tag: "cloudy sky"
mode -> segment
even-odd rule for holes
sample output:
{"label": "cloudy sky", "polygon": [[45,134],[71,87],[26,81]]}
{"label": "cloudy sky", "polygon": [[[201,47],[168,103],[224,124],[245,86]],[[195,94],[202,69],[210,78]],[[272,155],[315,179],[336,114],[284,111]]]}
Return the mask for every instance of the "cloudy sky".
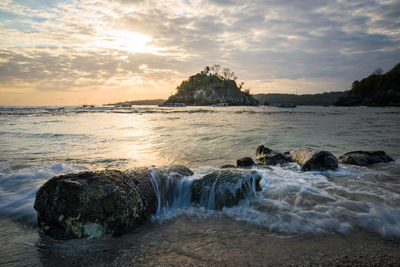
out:
{"label": "cloudy sky", "polygon": [[219,64],[234,71],[253,93],[266,93],[279,92],[304,94],[348,89],[353,81],[364,77],[380,66],[385,72],[400,62],[400,0],[257,0],[253,1],[219,0],[208,1],[196,0],[153,1],[149,0],[1,0],[0,5],[0,105],[70,105],[107,103],[125,100],[166,98],[172,93],[182,80],[199,71],[206,65]]}

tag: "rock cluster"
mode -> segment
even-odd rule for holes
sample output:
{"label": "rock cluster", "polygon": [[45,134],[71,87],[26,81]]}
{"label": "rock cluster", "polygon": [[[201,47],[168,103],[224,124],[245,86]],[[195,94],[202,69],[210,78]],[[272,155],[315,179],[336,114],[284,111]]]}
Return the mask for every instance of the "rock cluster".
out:
{"label": "rock cluster", "polygon": [[[159,206],[172,201],[176,190],[176,185],[182,178],[194,175],[191,170],[183,166],[171,166],[156,168],[138,168],[124,172],[116,170],[90,171],[59,176],[48,180],[37,192],[34,207],[37,212],[38,225],[44,233],[56,239],[64,239],[88,237],[98,237],[108,233],[118,235],[130,231],[138,225],[147,221],[151,214],[155,214]],[[224,206],[231,206],[236,204],[241,200],[250,196],[260,189],[259,184],[261,178],[255,171],[230,168],[219,172],[214,172],[194,181],[191,185],[192,200],[194,204],[199,204],[211,209],[218,209]]]}
{"label": "rock cluster", "polygon": [[[259,165],[271,165],[284,164],[290,162],[295,162],[299,164],[303,171],[310,171],[333,170],[338,167],[338,163],[365,166],[378,163],[383,163],[392,161],[394,160],[383,151],[355,151],[349,152],[337,158],[329,151],[317,150],[309,148],[299,148],[293,151],[287,152],[282,152],[273,150],[262,145],[260,145],[256,150],[256,159]],[[238,167],[243,166],[251,166],[244,163],[245,162],[250,162],[251,158],[247,157],[238,160]]]}
{"label": "rock cluster", "polygon": [[[43,232],[57,239],[63,239],[89,237],[98,237],[108,233],[118,235],[134,229],[138,225],[145,222],[162,207],[166,206],[174,201],[179,183],[182,179],[194,175],[191,170],[183,166],[171,166],[167,167],[138,168],[125,171],[112,170],[96,171],[89,171],[58,176],[47,181],[37,192],[34,207],[37,212],[38,224]],[[188,199],[192,204],[197,205],[210,209],[219,209],[233,206],[244,200],[251,200],[260,189],[261,177],[258,172],[247,168],[255,165],[254,161],[248,156],[237,161],[237,167],[226,165],[222,168],[190,182],[186,193],[190,194]],[[326,170],[332,170],[338,168],[338,163],[366,166],[371,164],[394,161],[382,151],[353,151],[340,156],[338,160],[331,152],[304,148],[300,148],[290,152],[283,152],[275,151],[260,145],[256,151],[258,166],[284,164],[291,162],[299,163],[303,171]]]}

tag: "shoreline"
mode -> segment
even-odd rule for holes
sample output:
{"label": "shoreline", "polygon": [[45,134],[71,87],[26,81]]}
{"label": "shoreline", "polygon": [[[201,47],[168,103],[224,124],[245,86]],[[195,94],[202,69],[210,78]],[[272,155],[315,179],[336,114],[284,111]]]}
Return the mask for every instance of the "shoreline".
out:
{"label": "shoreline", "polygon": [[[2,264],[9,265],[17,264],[22,259],[28,259],[33,265],[54,266],[152,266],[156,265],[175,266],[304,266],[396,266],[400,260],[400,241],[387,240],[376,234],[357,229],[348,235],[336,234],[327,234],[292,236],[269,231],[265,228],[235,221],[224,217],[199,218],[195,216],[181,216],[161,224],[154,222],[140,227],[132,232],[119,237],[105,236],[101,238],[91,240],[83,239],[76,239],[65,241],[57,241],[40,234],[38,229],[18,223],[12,220],[1,218],[2,224],[8,220],[18,233],[10,242],[10,247],[0,249],[1,259],[9,259]],[[25,239],[28,233],[31,238],[20,244],[21,239]],[[14,261],[6,252],[11,251],[15,256]],[[18,248],[11,248],[16,244],[22,245]]]}

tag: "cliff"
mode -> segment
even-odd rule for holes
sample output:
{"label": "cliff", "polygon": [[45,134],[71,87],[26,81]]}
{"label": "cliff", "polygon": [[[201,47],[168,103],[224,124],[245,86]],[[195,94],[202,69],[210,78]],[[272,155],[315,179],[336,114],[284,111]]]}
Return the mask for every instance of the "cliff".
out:
{"label": "cliff", "polygon": [[360,81],[354,81],[351,89],[346,96],[340,97],[336,103],[337,106],[353,106],[357,105],[374,106],[400,106],[400,64],[397,64],[393,69],[384,74],[383,75],[380,69],[376,70],[374,73]]}
{"label": "cliff", "polygon": [[187,105],[210,105],[222,103],[227,103],[230,105],[258,105],[258,102],[249,94],[249,90],[245,91],[241,91],[241,85],[239,89],[236,83],[236,75],[228,69],[223,69],[223,74],[219,74],[219,65],[215,65],[211,67],[206,67],[201,72],[189,77],[189,79],[182,82],[177,88],[177,93],[169,98],[164,104],[184,103]]}

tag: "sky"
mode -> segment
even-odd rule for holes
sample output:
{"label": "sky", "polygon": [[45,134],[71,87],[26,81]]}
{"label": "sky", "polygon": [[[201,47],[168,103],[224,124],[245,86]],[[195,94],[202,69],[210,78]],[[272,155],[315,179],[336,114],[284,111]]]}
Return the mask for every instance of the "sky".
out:
{"label": "sky", "polygon": [[1,0],[0,5],[0,105],[67,105],[100,104],[130,100],[166,98],[175,92],[181,81],[198,72],[208,65],[219,64],[223,68],[230,68],[252,93],[296,93],[301,94],[348,90],[352,82],[366,77],[377,68],[382,68],[385,73],[400,62],[400,0],[260,0],[248,1],[226,0],[173,0],[154,1],[150,0]]}

